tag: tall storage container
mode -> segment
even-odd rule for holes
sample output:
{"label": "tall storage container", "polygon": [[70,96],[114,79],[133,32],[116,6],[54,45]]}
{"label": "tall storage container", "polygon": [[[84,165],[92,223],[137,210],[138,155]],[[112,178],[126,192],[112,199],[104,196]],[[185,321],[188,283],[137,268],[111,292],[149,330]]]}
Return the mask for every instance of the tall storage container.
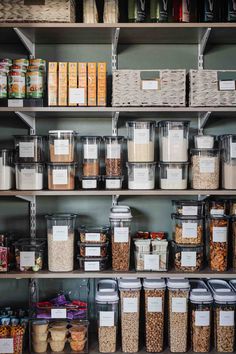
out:
{"label": "tall storage container", "polygon": [[222,172],[222,188],[227,189],[236,189],[236,135],[228,134],[230,135],[225,135],[220,137],[221,152]]}

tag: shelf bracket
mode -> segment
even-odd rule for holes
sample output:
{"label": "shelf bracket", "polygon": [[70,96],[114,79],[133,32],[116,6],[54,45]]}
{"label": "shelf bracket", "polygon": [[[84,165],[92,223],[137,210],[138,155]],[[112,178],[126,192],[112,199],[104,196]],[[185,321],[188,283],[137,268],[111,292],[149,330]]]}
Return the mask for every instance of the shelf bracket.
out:
{"label": "shelf bracket", "polygon": [[23,44],[29,53],[31,58],[35,58],[35,43],[32,42],[25,34],[22,29],[15,27],[14,28],[15,33],[16,33]]}
{"label": "shelf bracket", "polygon": [[202,133],[207,122],[212,112],[208,111],[209,112],[199,113],[198,116],[198,129],[199,133]]}
{"label": "shelf bracket", "polygon": [[118,49],[118,45],[120,30],[120,28],[116,28],[113,34],[112,43],[112,59],[111,57],[112,65],[112,71],[118,69],[118,55],[117,53]]}
{"label": "shelf bracket", "polygon": [[203,34],[198,45],[198,70],[200,70],[204,68],[204,54],[207,43],[211,32],[211,28],[210,27],[206,29]]}
{"label": "shelf bracket", "polygon": [[112,136],[117,136],[118,134],[118,127],[117,129],[119,117],[119,112],[115,112],[113,113],[112,114]]}
{"label": "shelf bracket", "polygon": [[15,112],[16,115],[22,119],[20,120],[23,120],[30,128],[30,135],[34,135],[35,133],[35,113],[30,113],[32,114],[21,112]]}
{"label": "shelf bracket", "polygon": [[25,201],[29,202],[29,206],[30,224],[30,234],[31,238],[35,238],[36,236],[36,196],[31,196],[17,195],[17,198],[19,198]]}
{"label": "shelf bracket", "polygon": [[112,206],[117,206],[118,204],[118,200],[120,196],[118,195],[113,195],[112,198]]}
{"label": "shelf bracket", "polygon": [[209,197],[211,196],[209,195],[198,195],[198,201],[203,201]]}

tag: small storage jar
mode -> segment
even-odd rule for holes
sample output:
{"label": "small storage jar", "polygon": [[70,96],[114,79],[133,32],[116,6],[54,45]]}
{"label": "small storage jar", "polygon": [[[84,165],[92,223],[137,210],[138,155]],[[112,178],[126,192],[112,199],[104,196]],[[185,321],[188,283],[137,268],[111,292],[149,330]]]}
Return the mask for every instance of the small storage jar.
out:
{"label": "small storage jar", "polygon": [[49,143],[49,150],[50,162],[59,163],[69,163],[74,162],[75,154],[75,150],[76,134],[74,131],[68,130],[52,130],[54,131],[49,131],[49,137],[48,135]]}
{"label": "small storage jar", "polygon": [[77,258],[79,266],[80,269],[87,272],[98,272],[106,270],[108,266],[108,256],[104,257],[85,257],[77,256]]}
{"label": "small storage jar", "polygon": [[122,157],[123,151],[124,137],[118,136],[106,136],[104,137],[105,149],[105,164],[106,176],[113,177],[118,177],[122,175]]}
{"label": "small storage jar", "polygon": [[40,163],[16,163],[15,165],[16,179],[16,189],[19,190],[42,190],[43,188],[43,180],[44,164]]}
{"label": "small storage jar", "polygon": [[227,214],[228,212],[228,200],[220,199],[216,199],[214,200],[209,200],[207,203],[207,209],[208,215],[217,216],[223,216]]}
{"label": "small storage jar", "polygon": [[187,272],[196,272],[201,270],[203,266],[204,262],[204,247],[201,245],[195,246],[197,245],[179,245],[172,241],[173,259],[174,266],[176,271]]}
{"label": "small storage jar", "polygon": [[101,137],[95,136],[87,136],[81,138],[83,155],[83,175],[84,177],[99,176],[100,174],[100,146],[102,139]]}
{"label": "small storage jar", "polygon": [[128,162],[154,162],[155,140],[155,135],[156,121],[131,121],[126,124],[128,131],[128,140],[127,144],[128,152]]}
{"label": "small storage jar", "polygon": [[48,189],[51,190],[74,190],[75,188],[75,176],[76,164],[74,163],[48,163],[47,167],[48,171]]}
{"label": "small storage jar", "polygon": [[155,188],[155,175],[156,163],[150,163],[152,162],[146,163],[142,162],[142,163],[138,162],[132,163],[129,162],[125,165],[127,165],[128,171],[128,189],[135,190],[135,189],[142,190],[151,190]]}
{"label": "small storage jar", "polygon": [[79,230],[79,234],[80,242],[93,243],[104,243],[108,241],[109,239],[109,226],[99,226],[91,227],[82,225]]}
{"label": "small storage jar", "polygon": [[172,214],[172,218],[174,221],[174,239],[177,244],[194,245],[198,245],[203,243],[203,229],[204,231],[203,225],[204,217],[200,216],[181,216],[176,214]]}
{"label": "small storage jar", "polygon": [[222,188],[231,190],[232,189],[236,189],[236,135],[228,134],[230,135],[225,135],[220,137],[221,154],[222,166]]}
{"label": "small storage jar", "polygon": [[17,270],[24,272],[29,271],[37,272],[38,271],[42,270],[44,262],[45,251],[46,241],[41,239],[32,239],[28,238],[30,239],[21,239],[17,241],[14,245],[15,249],[15,254],[16,266]]}
{"label": "small storage jar", "polygon": [[98,190],[100,188],[101,176],[82,176],[81,179],[81,188],[84,190]]}
{"label": "small storage jar", "polygon": [[0,152],[0,190],[9,190],[14,188],[15,182],[15,171],[13,163],[13,150],[5,149],[1,149]]}
{"label": "small storage jar", "polygon": [[45,141],[43,136],[34,135],[28,136],[30,135],[16,135],[14,136],[15,146],[15,158],[16,162],[23,163],[44,162],[44,145]]}
{"label": "small storage jar", "polygon": [[105,189],[108,190],[120,190],[122,189],[123,179],[124,181],[124,176],[114,177],[107,176],[103,176],[104,183],[105,185]]}
{"label": "small storage jar", "polygon": [[134,353],[138,352],[139,348],[139,330],[140,308],[140,297],[141,283],[139,279],[135,279],[120,279],[119,282],[120,297],[121,303],[121,343],[122,351],[126,353]]}
{"label": "small storage jar", "polygon": [[159,165],[159,176],[160,180],[159,181],[160,189],[169,190],[183,190],[187,189],[188,185],[188,169],[189,163],[167,163],[161,162]]}
{"label": "small storage jar", "polygon": [[174,209],[174,213],[179,216],[202,216],[204,215],[204,211],[205,203],[201,201],[193,200],[174,200],[172,202]]}

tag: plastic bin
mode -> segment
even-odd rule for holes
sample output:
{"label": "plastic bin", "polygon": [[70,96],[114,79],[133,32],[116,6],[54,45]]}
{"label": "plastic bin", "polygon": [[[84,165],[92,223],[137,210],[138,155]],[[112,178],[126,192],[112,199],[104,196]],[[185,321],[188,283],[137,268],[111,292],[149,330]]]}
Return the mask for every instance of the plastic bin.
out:
{"label": "plastic bin", "polygon": [[187,189],[188,185],[188,169],[189,163],[168,163],[170,162],[166,163],[161,162],[159,165],[159,181],[160,189],[169,190],[182,190]]}
{"label": "plastic bin", "polygon": [[126,165],[128,169],[128,188],[133,190],[137,189],[142,190],[151,190],[155,188],[155,173],[156,163],[136,163],[138,162],[132,163],[128,162]]}
{"label": "plastic bin", "polygon": [[48,165],[48,189],[51,190],[74,190],[75,188],[75,172],[76,164],[74,163],[51,163],[49,164]]}
{"label": "plastic bin", "polygon": [[227,189],[236,189],[236,135],[228,134],[230,135],[225,135],[220,137],[221,154],[222,160],[222,188]]}
{"label": "plastic bin", "polygon": [[114,177],[118,177],[122,175],[122,161],[124,137],[118,136],[106,136],[104,137],[105,149],[105,164],[106,176]]}
{"label": "plastic bin", "polygon": [[50,162],[57,163],[69,163],[74,162],[75,148],[75,141],[76,135],[74,131],[68,130],[56,130],[52,131],[49,131],[49,148]]}
{"label": "plastic bin", "polygon": [[43,180],[44,164],[40,163],[16,163],[15,167],[16,171],[16,189],[19,190],[42,190],[43,188]]}
{"label": "plastic bin", "polygon": [[88,136],[80,138],[82,142],[83,158],[83,175],[84,177],[99,176],[100,174],[100,146],[102,138],[97,136]]}
{"label": "plastic bin", "polygon": [[215,136],[211,135],[195,135],[194,138],[194,144],[196,149],[213,149],[215,144]]}
{"label": "plastic bin", "polygon": [[79,268],[85,271],[92,271],[90,272],[97,271],[102,271],[107,269],[108,267],[108,257],[82,257],[78,256],[77,259],[79,264]]}
{"label": "plastic bin", "polygon": [[168,240],[150,240],[134,239],[135,251],[135,265],[136,271],[168,271]]}
{"label": "plastic bin", "polygon": [[107,176],[103,176],[103,179],[105,183],[105,189],[108,190],[118,190],[122,189],[122,185],[124,180],[124,176],[113,177]]}
{"label": "plastic bin", "polygon": [[45,254],[46,241],[41,239],[33,239],[27,238],[29,239],[21,239],[16,242],[15,241],[14,247],[15,245],[15,254],[16,266],[17,270],[22,271],[24,272],[29,271],[37,272],[43,269]]}
{"label": "plastic bin", "polygon": [[172,214],[172,218],[174,221],[174,240],[177,244],[194,245],[198,245],[203,243],[203,231],[204,229],[203,224],[204,218],[201,216],[181,216],[174,214]]}
{"label": "plastic bin", "polygon": [[100,176],[82,176],[81,179],[81,185],[82,189],[87,190],[98,190],[100,188],[100,184],[101,178]]}
{"label": "plastic bin", "polygon": [[207,204],[208,213],[209,215],[222,216],[227,214],[228,210],[228,201],[226,200],[209,200]]}
{"label": "plastic bin", "polygon": [[35,135],[16,135],[14,136],[15,146],[15,156],[16,162],[22,163],[43,162],[44,160],[44,146],[45,142],[43,136]]}
{"label": "plastic bin", "polygon": [[172,201],[172,203],[174,207],[174,213],[179,216],[203,216],[204,214],[204,209],[205,203],[201,201],[193,200],[174,200],[176,201]]}
{"label": "plastic bin", "polygon": [[99,243],[92,244],[94,243],[84,243],[78,242],[79,250],[79,254],[80,256],[89,258],[96,257],[106,257],[108,254],[108,242],[97,244]]}
{"label": "plastic bin", "polygon": [[79,230],[80,243],[81,242],[86,242],[87,244],[94,243],[103,243],[107,241],[109,237],[109,226],[99,226],[95,227],[85,226],[81,226]]}
{"label": "plastic bin", "polygon": [[197,246],[193,245],[180,245],[176,244],[173,240],[172,245],[173,254],[174,266],[176,271],[187,272],[196,272],[202,269],[204,262],[204,247],[200,245]]}

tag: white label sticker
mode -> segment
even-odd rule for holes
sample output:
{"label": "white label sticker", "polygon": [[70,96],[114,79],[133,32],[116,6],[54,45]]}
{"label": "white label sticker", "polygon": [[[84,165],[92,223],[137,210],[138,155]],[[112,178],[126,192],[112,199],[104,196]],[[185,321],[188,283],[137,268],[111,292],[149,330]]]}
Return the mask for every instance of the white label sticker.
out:
{"label": "white label sticker", "polygon": [[197,216],[198,214],[198,207],[196,206],[183,206],[182,209],[182,215],[185,216]]}
{"label": "white label sticker", "polygon": [[113,311],[100,311],[99,314],[100,324],[99,322],[100,327],[113,327],[114,325],[114,320],[115,316],[113,315],[115,315]]}
{"label": "white label sticker", "polygon": [[84,270],[87,271],[98,271],[100,270],[100,266],[99,261],[84,261]]}
{"label": "white label sticker", "polygon": [[123,312],[126,313],[137,313],[138,311],[138,299],[136,298],[125,298],[124,296],[123,301]]}
{"label": "white label sticker", "polygon": [[135,144],[149,144],[149,129],[141,129],[135,128],[134,131],[134,140]]}
{"label": "white label sticker", "polygon": [[85,241],[90,242],[99,242],[100,240],[100,233],[85,233]]}
{"label": "white label sticker", "polygon": [[140,184],[141,185],[147,183],[147,182],[149,179],[149,172],[148,168],[140,168],[134,167],[134,181],[136,184]]}
{"label": "white label sticker", "polygon": [[69,140],[67,139],[56,139],[58,140],[54,140],[54,151],[55,155],[69,155]]}
{"label": "white label sticker", "polygon": [[69,104],[85,104],[85,88],[69,88]]}
{"label": "white label sticker", "polygon": [[213,137],[203,136],[198,136],[197,139],[197,146],[195,147],[200,148],[213,148],[214,141]]}
{"label": "white label sticker", "polygon": [[142,80],[142,90],[158,90],[159,88],[159,81],[157,80]]}
{"label": "white label sticker", "polygon": [[121,145],[119,144],[107,144],[107,158],[110,159],[120,159],[121,155]]}
{"label": "white label sticker", "polygon": [[32,142],[20,142],[19,145],[19,157],[22,158],[34,158],[34,143]]}
{"label": "white label sticker", "polygon": [[235,89],[235,81],[233,80],[220,80],[219,83],[219,90],[222,91],[234,91]]}
{"label": "white label sticker", "polygon": [[129,228],[127,227],[114,227],[114,242],[117,243],[128,243],[129,239]]}
{"label": "white label sticker", "polygon": [[235,315],[234,311],[220,311],[220,321],[219,319],[220,326],[234,326],[235,322]]}
{"label": "white label sticker", "polygon": [[159,255],[146,255],[145,253],[144,258],[144,270],[149,270],[158,271],[159,269],[160,263],[160,259]]}
{"label": "white label sticker", "polygon": [[51,309],[51,318],[58,319],[67,318],[67,310],[65,309]]}
{"label": "white label sticker", "polygon": [[53,226],[53,241],[67,241],[68,239],[68,226]]}
{"label": "white label sticker", "polygon": [[182,234],[183,238],[197,238],[197,225],[198,227],[197,223],[192,223],[188,222],[190,223],[183,223],[182,226]]}
{"label": "white label sticker", "polygon": [[84,159],[97,159],[98,157],[98,145],[96,144],[85,144],[83,148],[84,150]]}
{"label": "white label sticker", "polygon": [[29,252],[20,252],[20,267],[34,267],[35,265],[35,252],[31,252],[31,251]]}
{"label": "white label sticker", "polygon": [[68,183],[68,170],[66,169],[54,169],[53,172],[53,184],[56,185],[67,185]]}
{"label": "white label sticker", "polygon": [[195,311],[195,326],[209,326],[210,324],[210,311]]}
{"label": "white label sticker", "polygon": [[35,169],[22,169],[20,173],[21,175],[21,179],[20,177],[21,183],[21,188],[24,189],[29,189],[29,186],[34,186],[36,182],[36,174]]}
{"label": "white label sticker", "polygon": [[106,189],[120,189],[121,187],[121,180],[119,179],[106,179]]}
{"label": "white label sticker", "polygon": [[220,215],[220,216],[224,215],[224,209],[211,209],[210,214],[213,215]]}
{"label": "white label sticker", "polygon": [[187,303],[186,298],[180,297],[174,297],[176,298],[172,298],[172,312],[175,313],[186,313],[187,311]]}
{"label": "white label sticker", "polygon": [[168,138],[171,143],[171,145],[178,146],[181,144],[183,144],[184,135],[184,131],[183,130],[175,129],[171,129],[173,130],[169,130],[169,136]]}
{"label": "white label sticker", "polygon": [[0,338],[0,353],[9,354],[15,353],[14,352],[13,338]]}
{"label": "white label sticker", "polygon": [[85,247],[85,256],[101,256],[101,248],[99,247]]}
{"label": "white label sticker", "polygon": [[181,252],[181,266],[186,267],[196,267],[196,263],[197,253],[195,252]]}
{"label": "white label sticker", "polygon": [[160,312],[158,313],[162,312],[162,298],[160,297],[148,297],[147,300],[147,311],[150,312]]}
{"label": "white label sticker", "polygon": [[174,168],[167,168],[167,179],[171,181],[178,181],[182,180],[182,169]]}
{"label": "white label sticker", "polygon": [[200,173],[214,173],[215,171],[215,158],[201,158],[200,161]]}
{"label": "white label sticker", "polygon": [[236,143],[232,143],[231,141],[230,148],[230,152],[231,158],[236,158]]}
{"label": "white label sticker", "polygon": [[23,107],[23,100],[19,99],[9,99],[8,102],[8,107]]}
{"label": "white label sticker", "polygon": [[96,189],[97,187],[97,179],[83,179],[82,182],[82,188],[85,189]]}
{"label": "white label sticker", "polygon": [[223,242],[223,243],[227,242],[227,227],[213,227],[213,242]]}

